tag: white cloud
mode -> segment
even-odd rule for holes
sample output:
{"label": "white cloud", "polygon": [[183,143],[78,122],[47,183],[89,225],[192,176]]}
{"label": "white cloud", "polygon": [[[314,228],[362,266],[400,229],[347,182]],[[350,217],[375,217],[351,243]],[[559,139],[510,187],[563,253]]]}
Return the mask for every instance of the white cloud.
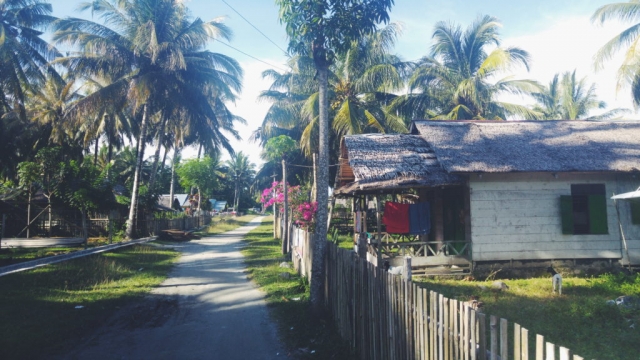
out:
{"label": "white cloud", "polygon": [[522,48],[530,53],[532,57],[532,65],[529,73],[524,70],[520,71],[515,74],[517,78],[527,78],[536,80],[546,85],[556,73],[577,70],[576,74],[580,78],[587,76],[589,84],[596,83],[598,98],[605,101],[610,109],[618,107],[632,108],[632,104],[629,89],[622,89],[616,94],[616,73],[622,59],[621,54],[606,63],[604,69],[596,72],[593,65],[593,57],[602,46],[626,27],[622,24],[610,23],[600,26],[593,25],[589,17],[565,17],[561,19],[556,19],[544,30],[533,34],[516,37],[505,38],[502,46],[516,46]]}
{"label": "white cloud", "polygon": [[[233,139],[230,141],[235,151],[239,152],[241,151],[249,156],[250,161],[258,166],[264,162],[260,158],[261,148],[259,144],[248,141],[252,134],[261,124],[270,106],[268,102],[259,102],[258,97],[261,91],[266,90],[271,84],[270,80],[261,78],[262,72],[273,67],[264,63],[256,61],[241,62],[244,73],[243,89],[241,94],[235,104],[231,103],[227,104],[231,112],[245,119],[247,123],[247,125],[237,124],[236,129],[243,140],[237,140]],[[197,148],[190,148],[184,150],[183,158],[195,158],[197,155]],[[264,62],[276,65],[282,63],[282,60],[269,60],[265,59]],[[229,157],[226,153],[222,159],[228,159]]]}

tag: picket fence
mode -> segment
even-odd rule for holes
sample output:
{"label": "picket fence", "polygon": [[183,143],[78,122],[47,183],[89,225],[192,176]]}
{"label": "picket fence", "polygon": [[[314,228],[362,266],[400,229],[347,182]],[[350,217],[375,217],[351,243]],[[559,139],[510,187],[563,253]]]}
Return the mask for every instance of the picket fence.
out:
{"label": "picket fence", "polygon": [[[467,302],[447,298],[440,294],[417,285],[409,279],[393,275],[357,256],[354,251],[339,248],[334,244],[328,242],[326,258],[325,303],[336,324],[341,337],[349,342],[360,359],[473,360],[557,360],[583,360],[580,356],[571,354],[571,350],[546,341],[542,335],[531,336],[528,330],[516,323],[510,323],[506,320],[484,314],[471,308]],[[293,265],[301,275],[311,279],[311,267],[313,235],[294,228],[290,233]]]}

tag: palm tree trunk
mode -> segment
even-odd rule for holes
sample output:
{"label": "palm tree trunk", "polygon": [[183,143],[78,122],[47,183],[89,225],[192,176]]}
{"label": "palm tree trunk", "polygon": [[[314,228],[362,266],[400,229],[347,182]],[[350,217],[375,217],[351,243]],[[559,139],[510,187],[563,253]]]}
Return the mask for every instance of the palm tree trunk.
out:
{"label": "palm tree trunk", "polygon": [[173,155],[171,171],[170,192],[170,204],[171,209],[173,207],[174,195],[175,175],[176,160],[179,155],[181,149],[177,148],[176,148]]}
{"label": "palm tree trunk", "polygon": [[316,65],[318,73],[319,97],[319,161],[317,174],[318,180],[318,184],[316,190],[316,198],[318,202],[318,210],[316,216],[316,223],[313,258],[312,261],[312,274],[310,290],[310,299],[313,308],[317,313],[321,312],[323,302],[324,278],[325,269],[324,263],[327,234],[327,212],[329,179],[328,168],[329,157],[328,148],[329,131],[328,120],[328,100],[327,96],[328,80],[328,65]]}
{"label": "palm tree trunk", "polygon": [[149,188],[151,189],[154,185],[158,170],[159,160],[162,144],[164,140],[164,134],[166,122],[166,118],[167,117],[163,116],[161,126],[159,131],[158,142],[155,153],[153,166],[149,182]]}
{"label": "palm tree trunk", "polygon": [[96,138],[95,146],[94,151],[95,149],[94,156],[94,166],[97,166],[98,155],[99,149],[99,137]]}
{"label": "palm tree trunk", "polygon": [[138,150],[132,193],[129,217],[127,221],[126,232],[125,234],[127,239],[132,239],[135,233],[135,224],[137,215],[138,195],[145,147],[145,143],[147,128],[147,105],[144,105],[143,109],[143,113],[138,142]]}

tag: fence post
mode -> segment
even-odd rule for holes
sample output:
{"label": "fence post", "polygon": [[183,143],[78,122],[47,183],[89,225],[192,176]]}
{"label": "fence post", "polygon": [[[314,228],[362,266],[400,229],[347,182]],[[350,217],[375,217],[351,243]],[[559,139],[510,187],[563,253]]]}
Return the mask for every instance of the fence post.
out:
{"label": "fence post", "polygon": [[500,355],[501,359],[508,359],[508,321],[505,319],[500,319]]}

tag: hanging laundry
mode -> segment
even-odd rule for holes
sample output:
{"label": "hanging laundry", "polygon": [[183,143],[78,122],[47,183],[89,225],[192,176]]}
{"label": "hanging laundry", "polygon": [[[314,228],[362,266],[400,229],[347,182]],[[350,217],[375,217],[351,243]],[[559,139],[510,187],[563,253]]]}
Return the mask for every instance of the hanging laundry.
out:
{"label": "hanging laundry", "polygon": [[383,216],[382,221],[386,226],[386,233],[397,233],[404,234],[409,233],[410,226],[409,225],[409,204],[404,204],[392,202],[386,202]]}
{"label": "hanging laundry", "polygon": [[409,206],[409,210],[410,228],[409,233],[413,235],[422,235],[429,234],[431,226],[430,203],[428,202],[420,202],[422,203],[412,204]]}

